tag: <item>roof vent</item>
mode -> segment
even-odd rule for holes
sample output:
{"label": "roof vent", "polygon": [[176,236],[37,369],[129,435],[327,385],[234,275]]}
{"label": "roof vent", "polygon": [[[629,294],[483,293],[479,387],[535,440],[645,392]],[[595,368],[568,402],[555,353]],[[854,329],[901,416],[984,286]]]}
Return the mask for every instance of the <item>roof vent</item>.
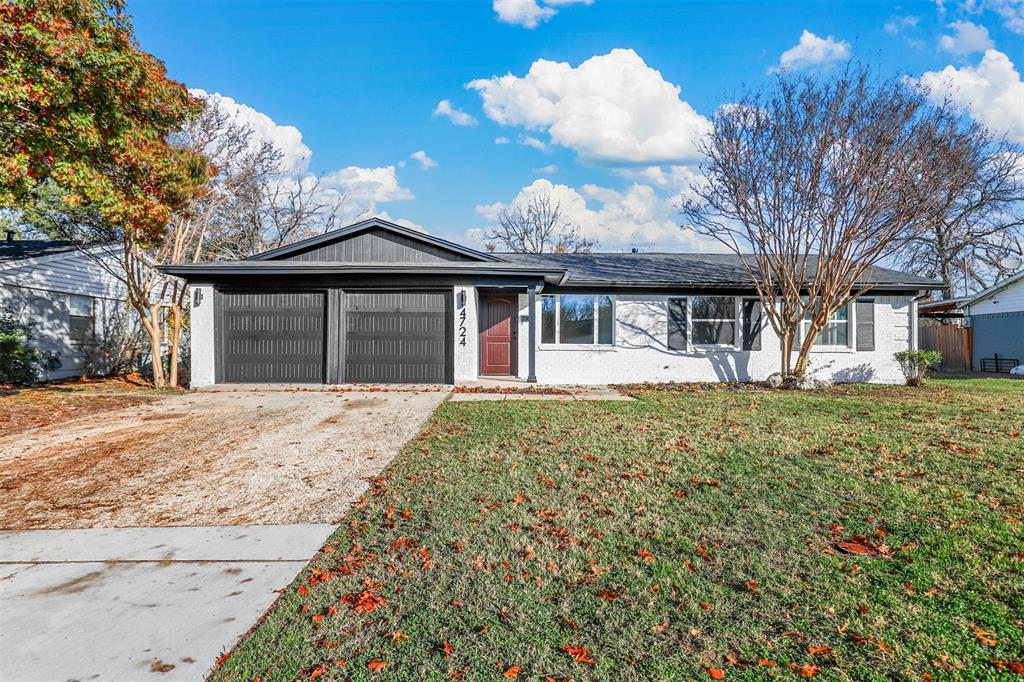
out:
{"label": "roof vent", "polygon": [[632,247],[631,249],[631,253],[634,254],[635,254],[639,253],[639,249],[635,247]]}
{"label": "roof vent", "polygon": [[6,232],[6,243],[14,243],[16,236],[16,232],[9,228]]}

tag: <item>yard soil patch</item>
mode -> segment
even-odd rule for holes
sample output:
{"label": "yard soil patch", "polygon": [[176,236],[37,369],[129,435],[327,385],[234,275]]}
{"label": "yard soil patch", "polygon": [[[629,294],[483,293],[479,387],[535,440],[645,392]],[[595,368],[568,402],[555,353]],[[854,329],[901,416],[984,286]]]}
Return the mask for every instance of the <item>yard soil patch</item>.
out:
{"label": "yard soil patch", "polygon": [[139,378],[130,376],[96,380],[90,379],[74,379],[48,385],[26,388],[0,387],[0,438],[98,413],[153,402],[175,391],[157,391]]}
{"label": "yard soil patch", "polygon": [[22,433],[0,442],[0,529],[19,529],[242,524],[319,523],[336,521],[366,486],[365,479],[378,473],[444,398],[441,392],[345,393],[270,391],[266,392],[214,392],[174,395],[147,405],[92,414],[87,417]]}

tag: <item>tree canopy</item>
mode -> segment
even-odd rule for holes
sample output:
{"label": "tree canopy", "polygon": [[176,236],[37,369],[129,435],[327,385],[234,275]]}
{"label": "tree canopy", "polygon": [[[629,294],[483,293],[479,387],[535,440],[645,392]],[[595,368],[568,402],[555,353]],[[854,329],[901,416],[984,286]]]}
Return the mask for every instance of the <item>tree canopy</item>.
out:
{"label": "tree canopy", "polygon": [[67,191],[64,201],[71,207],[87,203],[106,221],[131,231],[141,241],[158,233],[205,175],[204,156],[168,143],[168,134],[198,113],[203,105],[180,84],[168,78],[163,63],[139,49],[123,0],[13,0],[0,5],[0,206],[20,208],[31,203],[34,190],[49,178]]}

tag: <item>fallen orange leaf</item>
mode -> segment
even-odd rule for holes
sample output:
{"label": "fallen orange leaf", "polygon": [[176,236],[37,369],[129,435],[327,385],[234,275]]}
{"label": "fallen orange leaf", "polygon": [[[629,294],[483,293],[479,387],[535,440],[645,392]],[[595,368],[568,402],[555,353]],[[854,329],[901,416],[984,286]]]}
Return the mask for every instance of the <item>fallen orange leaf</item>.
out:
{"label": "fallen orange leaf", "polygon": [[709,675],[713,679],[718,680],[725,679],[726,675],[725,671],[721,669],[713,667],[707,667],[706,669]]}
{"label": "fallen orange leaf", "polygon": [[386,667],[387,663],[383,661],[376,659],[372,659],[368,664],[368,669],[374,672],[378,672],[382,670]]}
{"label": "fallen orange leaf", "polygon": [[596,662],[589,653],[586,647],[565,644],[560,648],[571,656],[572,656],[575,662],[591,665],[594,665]]}
{"label": "fallen orange leaf", "polygon": [[810,678],[815,676],[821,669],[816,665],[807,663],[799,665],[791,662],[790,667],[797,676],[803,678]]}
{"label": "fallen orange leaf", "polygon": [[521,666],[513,665],[506,670],[503,674],[503,677],[507,679],[513,679],[517,677],[522,669]]}

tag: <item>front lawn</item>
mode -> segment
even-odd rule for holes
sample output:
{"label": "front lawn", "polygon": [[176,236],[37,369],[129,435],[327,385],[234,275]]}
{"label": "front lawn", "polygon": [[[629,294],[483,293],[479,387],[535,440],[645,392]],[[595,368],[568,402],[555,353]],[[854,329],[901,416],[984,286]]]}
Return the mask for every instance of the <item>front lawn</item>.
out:
{"label": "front lawn", "polygon": [[216,680],[367,679],[568,679],[583,680],[740,679],[1020,679],[1024,648],[1024,384],[1007,380],[936,380],[924,389],[862,386],[803,393],[701,388],[638,392],[636,403],[520,401],[447,403],[382,476],[318,555],[214,674]]}

